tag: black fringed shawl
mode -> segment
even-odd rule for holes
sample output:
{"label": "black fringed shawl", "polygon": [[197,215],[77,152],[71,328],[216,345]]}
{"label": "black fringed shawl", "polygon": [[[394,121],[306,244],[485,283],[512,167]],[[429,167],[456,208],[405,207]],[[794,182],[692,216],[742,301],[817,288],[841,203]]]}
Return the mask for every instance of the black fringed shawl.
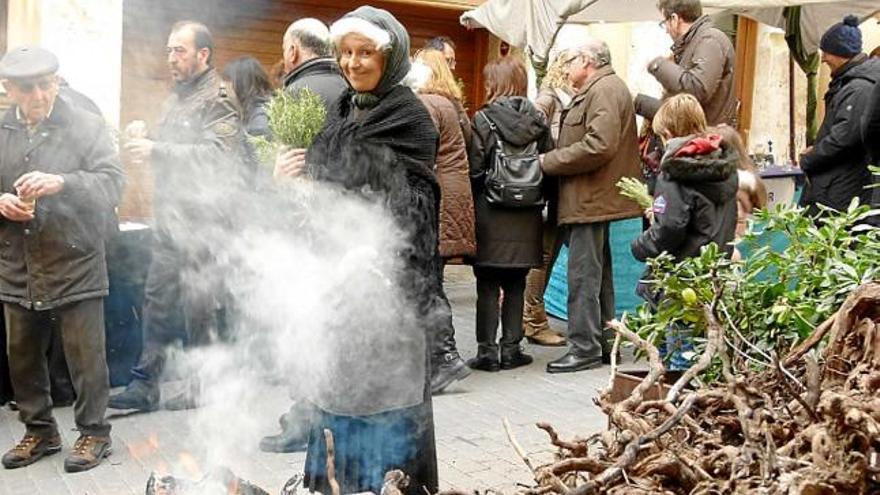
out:
{"label": "black fringed shawl", "polygon": [[[437,326],[439,296],[442,292],[442,267],[438,251],[439,187],[432,170],[438,141],[438,134],[427,110],[409,88],[397,86],[388,93],[373,107],[360,110],[357,116],[350,95],[340,98],[328,116],[327,122],[309,149],[307,159],[310,175],[316,180],[334,184],[363,197],[383,203],[405,235],[406,247],[397,253],[404,263],[398,281],[401,293],[405,294],[420,323],[418,329],[410,329],[428,336]],[[369,406],[371,413],[388,409],[379,403]]]}
{"label": "black fringed shawl", "polygon": [[409,88],[397,86],[384,96],[375,107],[363,109],[356,119],[350,93],[340,98],[328,116],[326,124],[309,149],[308,160],[311,176],[318,180],[338,184],[348,190],[382,195],[397,222],[410,236],[414,257],[423,263],[436,257],[440,190],[433,171],[438,141],[438,135],[428,112],[418,98]]}

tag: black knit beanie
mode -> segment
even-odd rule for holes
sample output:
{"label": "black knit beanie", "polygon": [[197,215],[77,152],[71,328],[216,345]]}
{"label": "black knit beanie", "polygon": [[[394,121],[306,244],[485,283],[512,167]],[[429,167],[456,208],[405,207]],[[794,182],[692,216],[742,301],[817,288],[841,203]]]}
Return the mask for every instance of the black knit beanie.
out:
{"label": "black knit beanie", "polygon": [[849,15],[844,18],[843,22],[835,24],[827,30],[821,38],[820,47],[823,52],[842,57],[851,58],[862,52],[862,34],[859,28],[859,18],[854,15]]}

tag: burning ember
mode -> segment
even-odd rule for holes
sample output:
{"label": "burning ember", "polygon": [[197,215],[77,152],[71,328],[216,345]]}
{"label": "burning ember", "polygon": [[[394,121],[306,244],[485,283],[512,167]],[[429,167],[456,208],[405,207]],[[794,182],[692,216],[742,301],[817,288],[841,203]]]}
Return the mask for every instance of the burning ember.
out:
{"label": "burning ember", "polygon": [[198,481],[176,478],[170,475],[162,476],[152,473],[146,484],[145,495],[269,495],[268,492],[236,476],[227,468],[219,468]]}

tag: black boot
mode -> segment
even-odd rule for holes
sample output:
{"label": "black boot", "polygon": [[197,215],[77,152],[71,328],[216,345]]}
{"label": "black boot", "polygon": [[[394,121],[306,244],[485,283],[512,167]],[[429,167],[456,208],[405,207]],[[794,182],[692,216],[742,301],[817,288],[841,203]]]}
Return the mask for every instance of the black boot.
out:
{"label": "black boot", "polygon": [[448,353],[437,359],[432,369],[431,386],[431,390],[432,394],[437,394],[441,392],[454,381],[463,379],[469,376],[471,371],[457,352],[453,353]]}
{"label": "black boot", "polygon": [[534,361],[531,355],[525,354],[519,346],[509,349],[503,349],[501,353],[500,368],[504,370],[509,370],[530,364]]}
{"label": "black boot", "polygon": [[431,350],[432,362],[431,390],[432,394],[438,394],[454,381],[463,379],[470,375],[470,370],[461,358],[456,346],[451,307],[444,292],[439,302],[440,306],[437,311],[436,326]]}
{"label": "black boot", "polygon": [[500,370],[500,365],[498,355],[497,347],[491,347],[482,345],[478,345],[478,349],[477,356],[467,361],[467,366],[474,369],[491,372],[496,372]]}
{"label": "black boot", "polygon": [[157,383],[134,379],[128,385],[124,391],[118,394],[109,397],[108,408],[123,410],[155,411],[159,408],[160,392],[159,387]]}
{"label": "black boot", "polygon": [[311,427],[312,415],[312,409],[296,404],[278,419],[282,430],[280,434],[267,436],[261,439],[259,447],[261,451],[272,453],[288,453],[305,451],[308,445],[309,433]]}

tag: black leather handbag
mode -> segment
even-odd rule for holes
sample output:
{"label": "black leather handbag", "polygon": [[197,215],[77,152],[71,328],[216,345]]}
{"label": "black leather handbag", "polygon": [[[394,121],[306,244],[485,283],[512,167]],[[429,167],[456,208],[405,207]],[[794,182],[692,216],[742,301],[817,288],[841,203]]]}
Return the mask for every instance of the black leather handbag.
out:
{"label": "black leather handbag", "polygon": [[542,207],[545,203],[543,193],[543,174],[540,164],[537,142],[533,142],[522,148],[518,148],[505,143],[495,124],[482,111],[478,113],[487,123],[496,141],[496,147],[494,157],[488,168],[484,177],[487,201],[490,205],[509,208]]}

